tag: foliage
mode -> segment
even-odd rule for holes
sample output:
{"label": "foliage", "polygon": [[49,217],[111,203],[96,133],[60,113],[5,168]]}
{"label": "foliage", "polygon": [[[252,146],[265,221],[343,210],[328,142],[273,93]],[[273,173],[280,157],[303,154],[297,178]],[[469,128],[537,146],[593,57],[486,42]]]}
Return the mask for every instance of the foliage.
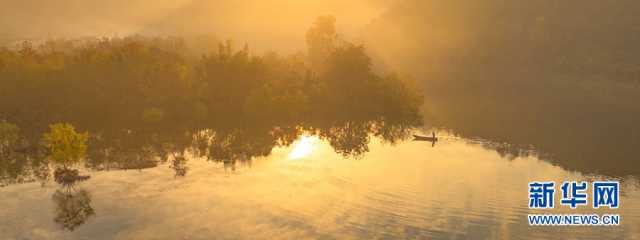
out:
{"label": "foliage", "polygon": [[163,119],[164,115],[164,113],[161,109],[157,108],[150,108],[143,111],[143,120],[148,123],[152,123],[159,122]]}
{"label": "foliage", "polygon": [[3,156],[9,153],[15,147],[18,142],[20,129],[15,124],[9,123],[3,120],[4,121],[0,121],[0,156]]}
{"label": "foliage", "polygon": [[335,117],[340,118],[359,117],[363,119],[377,119],[382,114],[402,114],[406,111],[417,112],[422,102],[414,101],[416,91],[396,76],[374,73],[364,46],[352,44],[340,39],[335,30],[335,17],[323,16],[318,18],[307,33],[308,54],[284,56],[272,52],[262,55],[253,55],[247,46],[235,50],[230,40],[219,44],[218,49],[197,57],[187,53],[185,41],[179,38],[149,38],[145,37],[105,38],[79,41],[53,40],[37,45],[26,41],[17,49],[0,49],[0,115],[13,122],[18,122],[34,130],[43,129],[51,122],[73,122],[85,129],[104,129],[116,126],[131,129],[142,129],[148,126],[195,125],[203,128],[220,127],[239,127],[260,124],[281,126],[307,121],[311,118]]}
{"label": "foliage", "polygon": [[50,159],[55,163],[67,167],[80,161],[85,156],[87,147],[86,142],[88,137],[88,133],[77,133],[72,125],[67,123],[57,123],[49,126],[50,128],[50,132],[43,134],[43,141],[49,152]]}

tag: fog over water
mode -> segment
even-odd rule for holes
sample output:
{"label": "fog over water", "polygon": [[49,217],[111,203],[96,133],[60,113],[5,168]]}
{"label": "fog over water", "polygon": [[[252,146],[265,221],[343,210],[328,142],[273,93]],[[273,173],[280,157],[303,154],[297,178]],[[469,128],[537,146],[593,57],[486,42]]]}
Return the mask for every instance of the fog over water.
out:
{"label": "fog over water", "polygon": [[[402,239],[640,239],[640,19],[640,0],[562,0],[511,1],[505,0],[119,0],[108,1],[86,0],[0,0],[0,239],[130,239],[134,238],[241,239]],[[527,189],[529,181],[594,181],[620,180],[620,209],[561,206],[548,211],[528,208]],[[526,214],[621,214],[621,226],[531,227]]]}
{"label": "fog over water", "polygon": [[412,0],[300,1],[285,0],[265,1],[244,0],[238,1],[154,1],[152,5],[147,1],[27,1],[5,1],[0,12],[0,42],[12,46],[25,39],[67,38],[140,35],[181,37],[196,43],[192,47],[197,54],[215,49],[219,41],[232,40],[235,46],[249,45],[251,52],[259,54],[270,51],[287,54],[306,51],[305,33],[313,19],[321,15],[334,15],[338,34],[342,39],[363,45],[372,58],[374,70],[399,73],[416,79],[424,87],[425,98],[424,111],[427,124],[450,129],[469,137],[478,137],[524,145],[531,145],[579,165],[590,157],[587,165],[609,158],[627,165],[637,159],[634,146],[640,143],[640,129],[636,124],[640,119],[640,62],[637,58],[640,50],[636,43],[640,38],[640,31],[637,27],[639,4],[635,1],[513,1],[489,0],[473,1]]}

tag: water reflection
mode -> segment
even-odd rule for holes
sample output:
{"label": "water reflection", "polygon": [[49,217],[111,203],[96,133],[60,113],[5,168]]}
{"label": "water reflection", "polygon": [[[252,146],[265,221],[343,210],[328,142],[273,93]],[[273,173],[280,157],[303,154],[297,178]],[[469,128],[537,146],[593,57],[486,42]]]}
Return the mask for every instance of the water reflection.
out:
{"label": "water reflection", "polygon": [[[69,148],[54,157],[51,150],[41,147],[39,140],[24,138],[25,152],[14,149],[3,149],[0,170],[2,186],[39,181],[44,188],[51,178],[59,186],[52,195],[55,210],[54,221],[64,229],[73,232],[96,214],[92,206],[92,198],[89,190],[79,187],[80,182],[89,181],[91,176],[81,173],[81,168],[93,171],[135,170],[139,172],[166,164],[173,172],[174,178],[185,178],[191,169],[188,163],[193,158],[223,164],[225,171],[235,172],[239,166],[250,166],[253,159],[269,157],[274,149],[295,145],[295,150],[289,154],[289,159],[300,159],[308,156],[313,149],[314,142],[326,141],[336,153],[345,158],[362,158],[369,150],[370,138],[378,138],[387,143],[395,143],[410,136],[410,131],[419,125],[415,119],[397,119],[393,122],[381,120],[339,121],[315,122],[319,125],[269,126],[254,125],[244,128],[208,128],[202,129],[179,126],[174,128],[112,129],[103,129],[92,134],[87,142],[86,155],[84,151],[70,154],[69,150],[77,148]],[[70,164],[76,157],[83,157],[80,165]],[[298,140],[301,135],[308,136]],[[69,136],[76,134],[68,132]]]}
{"label": "water reflection", "polygon": [[[586,97],[575,98],[582,104],[568,103],[560,104],[558,98],[565,98],[568,91],[554,92],[542,87],[545,97],[522,96],[521,102],[515,103],[513,99],[488,100],[493,98],[496,94],[486,97],[473,96],[463,101],[454,101],[447,93],[439,100],[426,101],[437,105],[447,111],[437,112],[431,124],[454,130],[460,137],[470,139],[481,138],[487,142],[509,143],[513,150],[534,148],[543,155],[544,159],[565,168],[586,173],[607,175],[621,177],[632,175],[636,176],[640,175],[638,147],[640,143],[640,135],[635,125],[639,115],[630,108],[618,109],[611,107],[618,104],[586,103]],[[488,85],[492,92],[502,92],[495,89],[495,85]],[[475,100],[484,99],[490,103]],[[511,92],[514,90],[510,89],[503,92]],[[433,105],[425,108],[434,108]]]}
{"label": "water reflection", "polygon": [[[187,128],[144,130],[122,130],[102,131],[92,134],[88,142],[87,152],[82,164],[86,168],[99,171],[108,170],[139,170],[151,168],[169,162],[176,176],[185,176],[188,171],[186,164],[188,160],[187,155],[223,163],[231,169],[239,162],[250,162],[251,159],[269,156],[274,148],[289,146],[301,135],[316,136],[320,139],[325,140],[332,146],[335,152],[347,158],[361,158],[369,151],[368,147],[371,137],[377,137],[388,143],[394,144],[401,140],[409,139],[411,131],[419,125],[408,122],[389,123],[384,121],[343,121],[318,127],[301,125],[286,127],[268,127],[200,129]],[[46,156],[46,149],[32,147],[33,151],[13,152],[4,156],[0,166],[0,178],[3,185],[41,180],[45,181],[49,178],[51,165]]]}
{"label": "water reflection", "polygon": [[288,158],[291,159],[299,159],[308,156],[313,151],[314,145],[319,139],[317,137],[313,136],[301,136],[297,143],[292,147],[293,150],[288,154]]}
{"label": "water reflection", "polygon": [[187,174],[188,168],[186,165],[187,161],[187,159],[183,156],[174,156],[173,160],[172,160],[170,168],[172,168],[175,172],[175,176],[178,177],[183,177]]}
{"label": "water reflection", "polygon": [[91,197],[88,191],[82,189],[65,188],[57,190],[53,195],[52,199],[55,205],[55,214],[54,221],[66,230],[72,231],[86,222],[91,217],[95,215],[95,212],[91,205]]}
{"label": "water reflection", "polygon": [[[0,204],[9,208],[0,209],[0,214],[10,217],[0,220],[0,226],[7,226],[9,238],[43,239],[35,229],[48,232],[53,239],[102,237],[106,239],[139,239],[172,238],[207,239],[212,237],[226,239],[269,239],[275,236],[292,239],[315,238],[342,239],[449,239],[453,238],[554,239],[602,239],[606,238],[633,239],[640,235],[640,183],[636,177],[622,178],[621,208],[614,210],[601,209],[596,212],[622,214],[622,227],[532,228],[526,224],[526,214],[535,212],[528,209],[527,182],[541,179],[559,181],[608,179],[608,177],[571,172],[538,159],[534,154],[501,153],[483,146],[479,140],[458,139],[440,132],[438,146],[432,148],[429,142],[399,141],[392,144],[374,136],[369,136],[368,151],[359,161],[345,160],[342,153],[336,151],[329,140],[315,135],[304,135],[286,145],[273,148],[268,156],[255,158],[251,161],[214,161],[189,149],[175,164],[172,154],[166,162],[158,162],[158,167],[132,171],[90,171],[92,177],[70,189],[56,183],[52,193],[38,194],[51,188],[42,188],[37,184],[16,184],[0,189]],[[53,198],[53,217],[42,213],[42,208],[16,207],[18,200],[25,206],[36,206],[48,198]],[[566,212],[591,213],[591,208],[572,210],[559,208],[551,212]],[[176,178],[175,165],[188,168],[188,174]],[[9,219],[32,219],[26,223]],[[47,225],[54,218],[55,226]],[[226,167],[235,169],[232,175]]]}
{"label": "water reflection", "polygon": [[[636,176],[623,177],[622,208],[613,211],[622,215],[623,226],[615,228],[549,229],[529,229],[525,216],[529,213],[526,189],[528,181],[541,179],[554,181],[605,179],[610,177],[569,171],[541,160],[544,155],[529,147],[460,137],[444,130],[438,130],[436,147],[434,133],[423,141],[412,141],[417,136],[429,136],[431,129],[420,129],[412,121],[352,120],[288,126],[229,128],[112,129],[95,132],[89,139],[86,156],[79,166],[61,166],[49,162],[46,151],[36,147],[29,151],[14,151],[4,156],[0,170],[2,182],[0,204],[7,207],[1,210],[0,230],[16,238],[42,239],[33,229],[40,229],[55,238],[86,238],[93,236],[121,239],[177,238],[207,239],[213,237],[267,239],[274,236],[285,238],[432,238],[439,239],[462,238],[520,238],[529,239],[562,237],[599,239],[605,236],[630,238],[637,235],[640,219],[639,184]],[[53,216],[43,215],[37,206],[51,198]],[[29,222],[19,222],[11,219],[33,219]]]}

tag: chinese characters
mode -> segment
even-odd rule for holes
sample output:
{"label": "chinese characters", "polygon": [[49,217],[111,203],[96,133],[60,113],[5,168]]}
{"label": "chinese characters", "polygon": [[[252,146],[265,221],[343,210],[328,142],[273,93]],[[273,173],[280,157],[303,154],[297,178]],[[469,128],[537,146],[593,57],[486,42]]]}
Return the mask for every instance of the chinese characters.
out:
{"label": "chinese characters", "polygon": [[[566,181],[560,186],[561,196],[559,204],[563,206],[568,206],[572,209],[588,205],[588,201],[591,200],[592,206],[595,209],[602,207],[615,208],[619,208],[619,195],[620,189],[618,181],[596,181],[591,184],[591,191],[589,192],[589,186],[588,182]],[[529,209],[545,209],[554,208],[556,185],[554,181],[544,182],[536,182],[529,182]],[[591,192],[591,199],[588,198]]]}

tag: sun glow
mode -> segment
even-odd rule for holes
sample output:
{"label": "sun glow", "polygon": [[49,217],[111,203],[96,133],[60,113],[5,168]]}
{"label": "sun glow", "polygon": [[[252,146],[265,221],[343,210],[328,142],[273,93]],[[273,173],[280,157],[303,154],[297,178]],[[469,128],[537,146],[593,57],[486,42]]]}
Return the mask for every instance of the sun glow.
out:
{"label": "sun glow", "polygon": [[299,159],[305,157],[309,155],[313,152],[314,146],[318,139],[317,137],[313,136],[302,136],[293,146],[291,151],[288,156],[288,159]]}

